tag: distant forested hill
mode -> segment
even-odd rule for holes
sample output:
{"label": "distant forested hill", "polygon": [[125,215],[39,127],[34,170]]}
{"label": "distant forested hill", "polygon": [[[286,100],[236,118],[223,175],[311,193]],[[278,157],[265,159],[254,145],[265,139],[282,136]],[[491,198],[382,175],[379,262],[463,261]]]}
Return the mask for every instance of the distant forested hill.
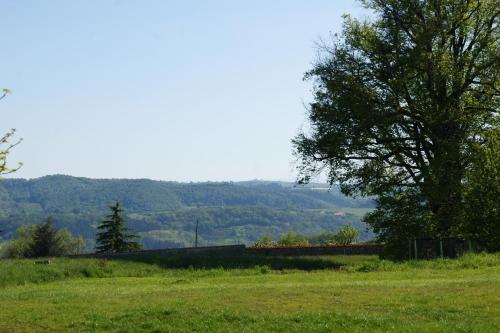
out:
{"label": "distant forested hill", "polygon": [[124,206],[129,225],[142,236],[142,241],[147,248],[191,245],[194,237],[193,232],[196,219],[200,220],[200,245],[214,244],[249,243],[264,235],[276,236],[281,233],[289,231],[311,234],[334,230],[349,222],[361,229],[363,238],[372,237],[360,220],[360,216],[371,208],[372,204],[370,200],[348,198],[340,194],[337,189],[330,189],[323,185],[312,184],[307,187],[298,187],[291,183],[259,181],[232,182],[181,183],[136,179],[93,179],[56,175],[29,180],[21,179],[5,179],[0,182],[0,231],[0,241],[11,238],[21,224],[36,223],[49,216],[54,219],[56,226],[68,227],[74,234],[85,236],[90,250],[93,245],[95,227],[107,212],[107,206],[117,200]]}

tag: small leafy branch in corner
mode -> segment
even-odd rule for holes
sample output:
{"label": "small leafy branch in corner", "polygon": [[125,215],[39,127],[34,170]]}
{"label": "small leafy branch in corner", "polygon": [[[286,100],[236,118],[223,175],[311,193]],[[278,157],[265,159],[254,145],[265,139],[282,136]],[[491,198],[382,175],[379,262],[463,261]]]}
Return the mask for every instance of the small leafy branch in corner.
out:
{"label": "small leafy branch in corner", "polygon": [[[8,155],[13,148],[22,142],[22,138],[12,143],[10,141],[14,135],[17,130],[13,128],[7,133],[0,137],[0,175],[10,174],[17,171],[21,166],[22,168],[22,163],[19,163],[17,167],[11,169],[7,164],[7,159]],[[11,90],[4,88],[0,96],[0,100],[4,99],[7,95],[11,94]]]}

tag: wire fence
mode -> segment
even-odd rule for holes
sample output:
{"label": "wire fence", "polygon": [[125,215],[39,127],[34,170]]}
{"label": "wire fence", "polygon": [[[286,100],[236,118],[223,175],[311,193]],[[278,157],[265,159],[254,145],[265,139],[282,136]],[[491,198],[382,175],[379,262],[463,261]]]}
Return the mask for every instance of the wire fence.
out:
{"label": "wire fence", "polygon": [[423,238],[418,239],[412,239],[408,240],[408,255],[409,259],[425,259],[448,258],[456,258],[467,252],[474,252],[474,247],[472,241],[464,239],[454,238],[443,238],[439,239]]}

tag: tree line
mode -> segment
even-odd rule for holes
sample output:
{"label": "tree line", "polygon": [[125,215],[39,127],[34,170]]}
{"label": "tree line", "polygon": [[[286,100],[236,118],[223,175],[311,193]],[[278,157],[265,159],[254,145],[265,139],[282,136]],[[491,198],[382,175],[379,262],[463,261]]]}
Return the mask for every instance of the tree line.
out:
{"label": "tree line", "polygon": [[[84,241],[81,236],[74,238],[69,230],[65,228],[57,229],[53,226],[51,218],[39,224],[23,225],[16,232],[15,238],[9,242],[3,251],[3,256],[9,258],[31,258],[61,256],[79,254],[82,250],[84,246]],[[141,249],[142,245],[134,240],[139,236],[130,233],[130,229],[126,227],[126,223],[123,217],[123,210],[118,201],[113,205],[109,206],[111,213],[101,223],[97,228],[95,252],[100,253],[115,253],[135,251]]]}
{"label": "tree line", "polygon": [[[82,237],[73,238],[72,234],[65,228],[57,229],[52,225],[52,221],[49,217],[44,223],[29,225],[24,225],[17,230],[15,239],[9,242],[3,252],[5,257],[12,258],[30,258],[72,255],[80,253],[84,245],[84,241]],[[100,253],[120,253],[140,250],[143,246],[135,240],[139,237],[131,233],[123,217],[123,209],[118,201],[109,207],[111,211],[97,228],[95,252]],[[271,236],[265,236],[257,240],[254,245],[255,247],[279,246],[337,245],[347,245],[356,242],[359,237],[359,230],[350,225],[345,225],[333,234],[327,232],[308,237],[292,232],[280,235],[276,242]]]}
{"label": "tree line", "polygon": [[291,246],[327,245],[348,245],[358,242],[360,231],[351,225],[345,225],[337,231],[333,233],[327,232],[312,236],[307,236],[292,232],[281,234],[277,240],[275,240],[270,236],[265,236],[257,240],[254,244],[255,247]]}

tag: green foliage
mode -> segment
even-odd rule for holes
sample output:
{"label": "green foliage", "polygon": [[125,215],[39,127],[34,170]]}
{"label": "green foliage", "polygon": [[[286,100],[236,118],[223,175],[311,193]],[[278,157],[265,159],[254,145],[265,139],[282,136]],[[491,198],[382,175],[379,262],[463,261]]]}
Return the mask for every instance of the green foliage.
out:
{"label": "green foliage", "polygon": [[354,243],[358,240],[360,232],[356,228],[349,224],[341,227],[334,233],[330,232],[326,232],[311,236],[308,237],[294,232],[288,232],[279,236],[279,239],[276,243],[271,236],[265,236],[257,240],[254,244],[255,247],[270,247],[278,245],[281,246],[306,246],[310,244],[313,245],[348,245]]}
{"label": "green foliage", "polygon": [[[11,149],[18,145],[23,139],[17,141],[13,143],[10,142],[16,131],[15,129],[12,129],[8,132],[0,137],[0,176],[5,174],[9,174],[14,172],[18,170],[22,165],[22,163],[19,164],[18,167],[14,168],[9,167],[7,163],[7,158],[11,151]],[[0,93],[0,100],[4,98],[12,92],[8,88],[3,88]]]}
{"label": "green foliage", "polygon": [[348,245],[356,242],[359,238],[360,233],[358,229],[349,224],[341,227],[335,232],[327,232],[312,236],[308,237],[309,242],[314,245]]}
{"label": "green foliage", "polygon": [[328,245],[335,244],[335,239],[334,241],[335,233],[333,232],[324,232],[319,234],[308,237],[308,240],[310,244],[315,245]]}
{"label": "green foliage", "polygon": [[0,260],[0,287],[23,285],[30,283],[44,283],[71,279],[86,278],[137,277],[158,276],[189,276],[195,278],[219,276],[240,276],[257,274],[265,274],[277,271],[289,270],[290,271],[303,270],[307,271],[342,268],[351,271],[363,264],[379,259],[374,256],[354,256],[290,257],[222,256],[157,255],[142,253],[134,257],[129,255],[125,258],[104,259],[86,258],[56,258],[48,265],[35,265],[32,260],[16,259]]}
{"label": "green foliage", "polygon": [[194,278],[221,276],[239,276],[274,273],[278,272],[291,273],[299,270],[320,272],[326,270],[336,270],[340,272],[400,272],[424,270],[444,270],[481,269],[492,267],[500,267],[500,253],[468,253],[456,259],[415,260],[400,262],[396,262],[380,259],[376,256],[349,255],[321,256],[270,257],[266,256],[224,256],[154,255],[143,253],[135,257],[107,259],[91,258],[56,258],[48,265],[35,265],[32,260],[20,259],[8,259],[0,260],[0,288],[8,286],[25,285],[29,283],[42,283],[81,278],[145,277],[152,276],[188,276]]}
{"label": "green foliage", "polygon": [[[49,176],[31,180],[5,179],[0,183],[0,229],[5,230],[0,236],[0,241],[13,238],[16,230],[20,225],[36,223],[47,216],[52,216],[55,228],[68,228],[74,235],[82,235],[87,244],[86,251],[94,251],[96,226],[107,212],[106,202],[113,202],[117,197],[127,211],[124,215],[128,225],[139,235],[145,248],[157,248],[193,246],[195,221],[200,220],[199,245],[233,244],[240,243],[252,244],[263,235],[270,235],[275,239],[289,230],[308,235],[334,231],[341,225],[350,224],[363,231],[360,238],[364,240],[373,236],[360,221],[360,216],[372,206],[371,200],[345,198],[335,187],[328,191],[328,185],[313,184],[314,188],[323,187],[322,191],[294,186],[290,183],[262,182],[258,181],[235,183],[177,183],[146,180],[100,180],[62,176]],[[338,211],[345,211],[346,215],[334,215]]]}
{"label": "green foliage", "polygon": [[127,233],[130,229],[125,227],[125,222],[122,216],[123,210],[120,206],[120,202],[116,202],[115,205],[109,206],[112,212],[97,228],[99,231],[96,236],[96,244],[97,242],[96,251],[99,253],[109,253],[126,252],[138,250],[142,248],[140,244],[131,240],[139,236]]}
{"label": "green foliage", "polygon": [[265,236],[255,241],[254,246],[257,247],[268,247],[276,245],[276,244],[271,236]]}
{"label": "green foliage", "polygon": [[292,232],[288,232],[288,233],[280,235],[279,239],[277,242],[278,245],[283,246],[305,246],[309,245],[309,242],[307,238],[299,234]]}
{"label": "green foliage", "polygon": [[37,225],[23,225],[16,230],[16,234],[14,239],[8,242],[2,249],[2,257],[13,258],[21,258],[30,256],[32,244],[33,244],[33,234]]}
{"label": "green foliage", "polygon": [[80,253],[84,245],[83,237],[73,238],[71,234],[68,230],[63,228],[58,230],[54,228],[49,218],[45,223],[33,225],[25,225],[20,227],[16,232],[16,238],[9,242],[3,250],[3,256],[10,258],[41,257],[60,256]]}
{"label": "green foliage", "polygon": [[78,214],[88,211],[101,213],[107,210],[106,202],[120,201],[129,212],[157,212],[198,207],[251,207],[260,206],[281,209],[332,209],[340,207],[372,207],[371,200],[346,198],[336,187],[329,190],[322,185],[316,183],[314,187],[323,187],[323,190],[313,190],[306,187],[294,187],[293,183],[246,182],[194,183],[181,183],[140,179],[92,179],[58,175],[29,179],[5,179],[0,185],[0,203],[5,213],[13,213],[19,210],[29,213],[43,213],[49,215],[62,212]]}
{"label": "green foliage", "polygon": [[[312,131],[297,136],[293,142],[302,163],[299,167],[302,181],[307,182],[313,175],[326,169],[331,183],[339,183],[344,193],[377,196],[379,210],[366,218],[376,230],[381,230],[383,240],[398,242],[411,233],[415,237],[431,232],[436,237],[459,237],[466,232],[467,216],[463,199],[469,199],[464,186],[468,170],[473,167],[476,146],[484,146],[487,141],[487,129],[497,128],[499,104],[498,89],[500,45],[498,41],[498,0],[460,1],[365,0],[363,4],[374,12],[373,20],[363,22],[346,16],[342,35],[331,44],[324,46],[322,55],[306,77],[315,81],[314,101],[310,106],[309,119]],[[498,234],[498,227],[475,214],[486,238],[493,240],[489,235]],[[492,203],[487,203],[481,207],[489,210],[485,215],[496,216]],[[488,195],[494,194],[498,186],[498,178],[490,187]],[[481,189],[476,187],[479,199]],[[490,171],[498,175],[498,169]]]}
{"label": "green foliage", "polygon": [[12,129],[0,138],[0,175],[10,174],[18,170],[22,166],[22,162],[16,167],[12,168],[8,166],[7,161],[8,156],[13,148],[19,144],[22,140],[20,139],[13,143],[10,142],[15,134],[16,130]]}
{"label": "green foliage", "polygon": [[431,214],[424,203],[424,199],[419,195],[418,191],[404,191],[393,195],[381,196],[376,200],[376,210],[366,215],[364,221],[373,228],[378,237],[378,240],[385,243],[385,256],[394,259],[398,258],[403,259],[408,257],[408,240],[415,238],[434,238],[437,232]]}
{"label": "green foliage", "polygon": [[334,243],[340,245],[348,245],[354,243],[358,240],[359,236],[359,230],[350,225],[346,225],[341,228],[334,234],[333,239]]}
{"label": "green foliage", "polygon": [[466,183],[465,202],[466,220],[464,227],[464,233],[466,237],[473,240],[487,249],[491,251],[500,251],[500,156],[500,131],[494,129],[490,129],[485,136],[486,140],[484,144],[474,146],[473,163],[471,168],[467,174]]}
{"label": "green foliage", "polygon": [[485,253],[475,254],[471,253],[468,253],[456,259],[415,260],[400,262],[395,262],[387,260],[380,260],[363,263],[360,265],[353,268],[358,271],[363,272],[379,272],[419,270],[425,269],[442,270],[476,269],[500,266],[500,253],[489,254]]}
{"label": "green foliage", "polygon": [[73,238],[72,234],[67,228],[62,228],[57,231],[56,237],[56,241],[57,247],[55,247],[57,253],[64,255],[72,255],[81,253],[85,246],[85,240],[80,236]]}
{"label": "green foliage", "polygon": [[0,261],[0,287],[14,285],[24,285],[30,283],[42,283],[81,278],[96,278],[119,277],[134,276],[132,277],[150,276],[167,272],[167,271],[157,266],[151,264],[136,262],[128,262],[98,259],[79,259],[55,258],[48,264],[34,264],[32,260],[18,259],[4,259]]}
{"label": "green foliage", "polygon": [[45,257],[53,255],[58,251],[60,246],[59,241],[57,237],[57,232],[52,225],[52,224],[49,218],[46,222],[36,226],[33,233],[33,241],[31,247],[31,251],[30,256],[35,257]]}

